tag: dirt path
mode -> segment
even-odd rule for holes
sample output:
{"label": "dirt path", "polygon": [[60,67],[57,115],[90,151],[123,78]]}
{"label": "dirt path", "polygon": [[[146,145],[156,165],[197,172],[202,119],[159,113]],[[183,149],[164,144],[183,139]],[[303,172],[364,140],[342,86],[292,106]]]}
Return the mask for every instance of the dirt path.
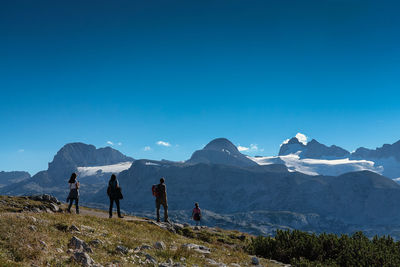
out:
{"label": "dirt path", "polygon": [[[91,208],[80,207],[80,215],[87,216],[92,216],[100,218],[109,218],[109,216],[108,212],[99,210],[89,209]],[[139,221],[146,222],[150,221],[150,219],[142,218],[134,216],[126,215],[125,214],[123,220],[130,221]],[[113,218],[111,219],[119,219],[116,213],[116,212],[113,213]],[[64,210],[68,207],[66,205],[62,205],[62,207]],[[71,209],[73,213],[74,211],[74,207]]]}

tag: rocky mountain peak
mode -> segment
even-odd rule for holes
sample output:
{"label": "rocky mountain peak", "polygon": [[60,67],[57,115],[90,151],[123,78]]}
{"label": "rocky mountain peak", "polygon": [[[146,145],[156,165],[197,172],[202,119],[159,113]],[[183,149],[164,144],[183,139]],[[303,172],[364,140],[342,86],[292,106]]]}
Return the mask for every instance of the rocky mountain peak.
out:
{"label": "rocky mountain peak", "polygon": [[213,164],[219,164],[237,166],[255,166],[258,164],[246,157],[245,155],[241,154],[237,148],[232,142],[225,138],[217,138],[208,143],[203,149],[194,152],[191,158],[186,162],[192,164],[202,163]]}
{"label": "rocky mountain peak", "polygon": [[237,148],[232,142],[225,138],[217,138],[208,143],[203,149],[204,150],[212,150],[221,151],[225,150],[230,152],[233,153],[240,153]]}
{"label": "rocky mountain peak", "polygon": [[299,154],[300,158],[312,158],[316,159],[337,158],[341,158],[351,155],[348,151],[337,146],[333,145],[329,147],[319,142],[315,139],[313,139],[309,142],[305,144],[299,140],[295,137],[293,137],[283,144],[282,144],[279,152],[279,156],[282,156],[292,154]]}
{"label": "rocky mountain peak", "polygon": [[72,169],[82,166],[94,166],[109,165],[129,161],[133,161],[133,159],[124,155],[120,152],[110,147],[100,148],[98,149],[93,145],[86,144],[77,142],[78,143],[70,143],[63,146],[57,153],[54,157],[53,161],[49,165],[49,171],[56,170],[60,168],[66,169],[66,167]]}

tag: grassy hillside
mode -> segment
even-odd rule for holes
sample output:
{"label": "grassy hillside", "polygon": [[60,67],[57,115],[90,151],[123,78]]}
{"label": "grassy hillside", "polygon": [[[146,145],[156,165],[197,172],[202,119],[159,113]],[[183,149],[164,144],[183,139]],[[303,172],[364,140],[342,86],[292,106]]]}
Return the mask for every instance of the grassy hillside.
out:
{"label": "grassy hillside", "polygon": [[[185,227],[177,229],[177,233],[173,233],[147,220],[134,217],[128,217],[122,220],[117,218],[108,219],[105,212],[82,208],[82,215],[70,214],[60,212],[50,213],[50,204],[32,200],[22,197],[0,197],[0,266],[82,266],[73,259],[74,251],[67,246],[73,236],[87,243],[92,251],[87,253],[96,263],[105,266],[112,264],[116,266],[157,266],[161,263],[169,262],[189,266],[218,266],[214,263],[222,263],[233,266],[252,266],[252,258],[245,252],[245,248],[249,243],[250,237],[240,232],[208,228],[202,229],[193,229],[193,227]],[[189,243],[205,246],[211,250],[209,254],[185,247]],[[260,259],[260,263],[264,266],[279,266],[281,265],[264,259]],[[158,249],[154,248],[154,244],[159,241],[164,242],[166,248]],[[47,210],[47,212],[33,212],[31,211]],[[142,247],[149,244],[149,248]]]}

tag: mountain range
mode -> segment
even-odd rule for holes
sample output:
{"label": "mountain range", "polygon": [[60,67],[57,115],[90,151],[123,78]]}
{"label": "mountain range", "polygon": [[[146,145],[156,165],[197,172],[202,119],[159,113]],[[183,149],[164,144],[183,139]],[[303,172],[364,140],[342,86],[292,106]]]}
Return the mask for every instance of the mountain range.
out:
{"label": "mountain range", "polygon": [[23,179],[2,178],[6,185],[0,188],[0,194],[17,195],[49,193],[63,199],[68,195],[67,181],[72,172],[77,172],[81,185],[81,202],[87,205],[106,208],[108,201],[106,193],[106,185],[111,173],[117,173],[125,197],[122,206],[126,212],[147,215],[154,213],[154,199],[151,193],[151,188],[162,176],[166,179],[171,216],[175,221],[188,222],[193,202],[199,202],[206,215],[204,219],[206,224],[238,229],[252,233],[270,234],[276,229],[296,228],[309,231],[322,232],[349,233],[356,230],[363,230],[370,234],[389,234],[400,237],[398,230],[400,226],[400,209],[397,204],[400,200],[400,186],[393,180],[381,175],[386,173],[393,174],[389,177],[400,177],[400,172],[396,172],[400,150],[398,142],[375,150],[359,149],[351,153],[337,146],[326,146],[314,140],[307,143],[301,142],[295,137],[281,145],[278,156],[270,157],[252,157],[244,155],[228,139],[220,138],[213,140],[202,149],[194,152],[189,160],[181,162],[149,160],[145,159],[135,160],[110,147],[96,149],[94,146],[81,143],[70,143],[60,149],[49,164],[48,169],[40,172],[31,177],[22,175]]}

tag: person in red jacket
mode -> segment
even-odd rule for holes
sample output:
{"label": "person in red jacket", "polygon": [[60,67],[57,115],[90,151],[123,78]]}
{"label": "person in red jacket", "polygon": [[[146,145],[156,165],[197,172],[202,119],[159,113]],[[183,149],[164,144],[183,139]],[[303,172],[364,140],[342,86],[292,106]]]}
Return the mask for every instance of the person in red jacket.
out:
{"label": "person in red jacket", "polygon": [[202,215],[201,213],[201,209],[199,208],[199,204],[197,203],[195,203],[195,207],[192,212],[192,218],[195,222],[197,227],[199,225],[200,225]]}

